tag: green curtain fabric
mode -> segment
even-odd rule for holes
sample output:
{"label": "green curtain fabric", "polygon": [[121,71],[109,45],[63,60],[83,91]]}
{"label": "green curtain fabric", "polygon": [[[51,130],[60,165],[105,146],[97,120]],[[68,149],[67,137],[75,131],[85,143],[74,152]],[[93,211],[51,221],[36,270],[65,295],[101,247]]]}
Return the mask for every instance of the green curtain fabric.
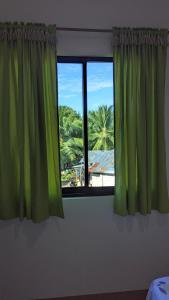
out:
{"label": "green curtain fabric", "polygon": [[114,211],[121,215],[140,213],[145,214],[149,213],[153,208],[163,213],[169,212],[169,204],[167,186],[166,170],[165,149],[164,107],[165,103],[165,79],[166,59],[168,30],[113,28],[113,35],[114,80],[115,88],[115,176],[116,174]]}
{"label": "green curtain fabric", "polygon": [[59,163],[59,146],[57,114],[56,77],[56,33],[55,26],[49,26],[34,24],[0,24],[0,219],[6,219],[19,217],[21,219],[26,218],[31,219],[35,222],[39,222],[50,216],[58,216],[63,217]]}

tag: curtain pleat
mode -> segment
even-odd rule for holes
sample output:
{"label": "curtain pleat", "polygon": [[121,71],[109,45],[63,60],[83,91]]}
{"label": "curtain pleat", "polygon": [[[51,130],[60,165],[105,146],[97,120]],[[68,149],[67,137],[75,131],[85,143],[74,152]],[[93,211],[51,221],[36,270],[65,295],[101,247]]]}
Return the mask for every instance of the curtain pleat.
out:
{"label": "curtain pleat", "polygon": [[165,95],[165,81],[166,59],[168,30],[143,29],[125,29],[113,28],[113,47],[114,69],[115,93],[115,138],[116,142],[115,153],[115,171],[116,175],[115,192],[115,202],[114,206],[115,212],[121,215],[140,213],[145,214],[150,213],[152,209],[156,209],[161,212],[165,213],[169,212],[169,204],[167,187],[165,145],[164,111]]}
{"label": "curtain pleat", "polygon": [[31,219],[35,222],[39,222],[51,216],[58,216],[63,217],[62,197],[61,192],[59,151],[59,141],[57,111],[56,76],[56,49],[54,41],[54,35],[56,35],[55,26],[48,26],[33,24],[23,25],[9,24],[1,24],[0,27],[0,219],[6,219],[18,217],[21,219],[26,218]]}

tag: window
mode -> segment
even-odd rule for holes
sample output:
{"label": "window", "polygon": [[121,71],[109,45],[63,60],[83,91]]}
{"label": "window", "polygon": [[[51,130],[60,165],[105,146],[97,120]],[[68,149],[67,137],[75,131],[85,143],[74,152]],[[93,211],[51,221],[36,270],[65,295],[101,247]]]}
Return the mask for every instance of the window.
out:
{"label": "window", "polygon": [[112,58],[92,58],[58,57],[57,69],[58,75],[58,93],[59,115],[60,149],[61,179],[63,194],[64,196],[95,195],[100,195],[113,194],[115,181],[114,168],[114,103],[113,80],[113,63]]}

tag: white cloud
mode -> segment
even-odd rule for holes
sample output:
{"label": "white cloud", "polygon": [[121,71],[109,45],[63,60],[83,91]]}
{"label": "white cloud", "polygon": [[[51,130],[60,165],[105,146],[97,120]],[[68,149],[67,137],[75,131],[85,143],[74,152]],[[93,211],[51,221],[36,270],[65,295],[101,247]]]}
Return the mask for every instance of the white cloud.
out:
{"label": "white cloud", "polygon": [[[58,77],[58,81],[59,93],[63,93],[67,95],[67,99],[69,97],[69,93],[71,95],[82,93],[82,89],[83,87],[82,82],[82,78],[79,78],[80,74],[80,73],[73,72],[73,70],[76,70],[76,66],[70,64],[69,69],[70,72],[65,72],[63,76],[63,73],[60,73]],[[87,79],[88,83],[88,92],[96,92],[102,90],[102,89],[111,88],[113,87],[113,82],[111,78],[110,80],[110,77],[105,75],[106,72],[99,71],[97,74],[91,75],[89,74]],[[67,68],[66,71],[68,71]]]}
{"label": "white cloud", "polygon": [[75,78],[71,77],[73,78],[64,77],[64,78],[59,76],[58,80],[58,84],[59,92],[69,92],[71,94],[77,93],[81,93],[82,91],[82,82],[77,78]]}
{"label": "white cloud", "polygon": [[[71,94],[69,94],[65,93],[64,96],[65,99],[70,99],[77,96],[78,95],[74,93],[74,94],[69,93]],[[59,97],[63,96],[62,95],[59,91]]]}
{"label": "white cloud", "polygon": [[[71,94],[78,93],[82,93],[82,82],[78,79],[68,79],[70,80],[59,79],[59,91],[62,92],[68,92]],[[105,88],[111,88],[113,87],[113,83],[112,80],[108,80],[104,79],[100,80],[100,79],[96,77],[97,78],[90,80],[89,78],[88,81],[88,92],[95,92]]]}
{"label": "white cloud", "polygon": [[96,77],[95,80],[89,80],[88,83],[89,81],[88,86],[88,90],[89,92],[93,92],[98,91],[105,88],[112,88],[113,86],[113,84],[111,80],[102,80],[102,81],[97,79]]}

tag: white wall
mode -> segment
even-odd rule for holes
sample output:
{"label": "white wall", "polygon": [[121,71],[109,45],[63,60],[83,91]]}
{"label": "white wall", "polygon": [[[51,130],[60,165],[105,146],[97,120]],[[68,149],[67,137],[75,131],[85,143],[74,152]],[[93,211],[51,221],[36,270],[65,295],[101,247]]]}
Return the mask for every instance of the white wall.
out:
{"label": "white wall", "polygon": [[[21,222],[17,220],[13,221],[0,222],[0,300],[24,300],[39,297],[50,297],[129,290],[147,288],[151,280],[158,276],[169,274],[169,215],[162,215],[155,212],[148,216],[122,217],[113,214],[113,197],[95,197],[91,198],[84,198],[64,199],[65,220],[52,218],[40,224],[36,225],[29,221]],[[113,26],[136,26],[169,27],[169,2],[160,0],[127,0],[101,0],[61,0],[32,0],[28,1],[22,0],[0,1],[0,21],[13,20],[18,20],[55,23],[59,26],[111,28]],[[63,55],[111,55],[111,35],[95,34],[62,34],[58,32],[58,54]],[[167,100],[166,109],[166,127],[167,153],[169,153],[169,121],[167,117],[169,112],[169,105]],[[166,161],[169,174],[169,154]],[[169,90],[169,74],[167,74],[167,87]]]}
{"label": "white wall", "polygon": [[2,222],[0,226],[0,299],[4,300],[21,300],[32,299],[36,297],[53,297],[57,296],[107,292],[147,288],[150,281],[157,276],[169,274],[169,217],[155,213],[146,217],[139,215],[135,217],[118,217],[112,213],[112,197],[103,198],[98,196],[98,198],[68,199],[64,199],[65,220],[57,220],[53,218],[39,225],[35,225],[30,222],[21,223],[18,221]]}

